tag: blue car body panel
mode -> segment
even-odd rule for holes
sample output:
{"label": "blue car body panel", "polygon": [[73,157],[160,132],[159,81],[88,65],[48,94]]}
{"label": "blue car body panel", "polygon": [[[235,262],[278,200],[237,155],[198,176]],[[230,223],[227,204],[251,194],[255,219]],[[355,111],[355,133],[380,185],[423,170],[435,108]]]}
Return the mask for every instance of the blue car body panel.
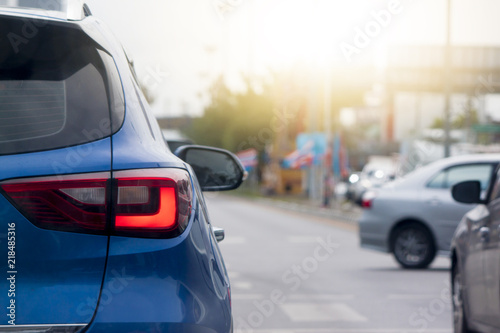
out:
{"label": "blue car body panel", "polygon": [[0,180],[4,180],[16,178],[20,178],[81,173],[100,172],[109,172],[111,169],[111,139],[107,138],[105,139],[69,148],[15,155],[0,156]]}
{"label": "blue car body panel", "polygon": [[[2,221],[2,229],[0,233],[0,255],[3,263],[4,273],[11,271],[7,265],[8,250],[7,233],[9,223],[15,223],[16,243],[16,254],[14,270],[16,274],[15,289],[16,314],[15,321],[16,325],[40,324],[69,324],[84,323],[79,313],[84,306],[96,307],[103,279],[107,252],[108,237],[103,236],[44,230],[36,227],[23,216],[4,196],[0,196],[0,217]],[[6,156],[0,156],[0,172],[2,180],[6,179],[88,172],[109,172],[111,167],[110,138],[76,147],[43,152]],[[0,292],[0,303],[5,310],[9,305],[9,298],[10,283],[4,278],[0,286],[4,292]],[[4,315],[0,320],[0,325],[7,325],[12,318]]]}
{"label": "blue car body panel", "polygon": [[110,251],[103,294],[91,332],[107,331],[116,324],[126,322],[139,331],[154,332],[156,327],[162,327],[162,332],[190,332],[194,324],[216,332],[229,332],[231,317],[227,281],[210,250],[212,239],[204,219],[197,213],[193,212],[193,218],[184,234],[175,239],[163,240],[134,239],[119,237],[112,237],[110,243]]}

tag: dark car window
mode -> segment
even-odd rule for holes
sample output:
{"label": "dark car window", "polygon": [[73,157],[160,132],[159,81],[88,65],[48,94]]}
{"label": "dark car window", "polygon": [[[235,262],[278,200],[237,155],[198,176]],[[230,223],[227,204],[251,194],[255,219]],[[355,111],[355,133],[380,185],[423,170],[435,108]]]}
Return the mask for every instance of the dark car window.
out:
{"label": "dark car window", "polygon": [[428,184],[427,187],[432,188],[437,188],[442,189],[440,188],[445,188],[446,177],[447,171],[445,171],[447,170],[439,172]]}
{"label": "dark car window", "polygon": [[[0,40],[0,155],[31,152],[66,147],[90,142],[109,136],[121,126],[124,114],[123,91],[116,67],[111,56],[99,49],[97,45],[80,30],[56,25],[47,25],[26,43],[16,44],[10,43],[8,38]],[[0,18],[0,30],[15,33],[22,30],[22,20]]]}
{"label": "dark car window", "polygon": [[432,178],[432,180],[428,183],[427,187],[431,188],[450,189],[454,185],[460,182],[470,180],[477,180],[481,182],[481,189],[484,190],[488,189],[490,179],[492,172],[493,165],[489,164],[471,164],[467,165],[462,165],[451,167],[440,172]]}

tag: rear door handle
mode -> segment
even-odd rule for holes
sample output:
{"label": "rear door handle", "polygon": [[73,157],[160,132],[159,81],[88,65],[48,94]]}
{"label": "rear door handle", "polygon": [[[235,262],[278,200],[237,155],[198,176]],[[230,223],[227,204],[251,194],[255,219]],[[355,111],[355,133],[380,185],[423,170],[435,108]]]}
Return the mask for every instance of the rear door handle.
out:
{"label": "rear door handle", "polygon": [[430,205],[436,207],[434,206],[439,206],[441,203],[441,201],[437,198],[433,198],[429,200],[426,202]]}

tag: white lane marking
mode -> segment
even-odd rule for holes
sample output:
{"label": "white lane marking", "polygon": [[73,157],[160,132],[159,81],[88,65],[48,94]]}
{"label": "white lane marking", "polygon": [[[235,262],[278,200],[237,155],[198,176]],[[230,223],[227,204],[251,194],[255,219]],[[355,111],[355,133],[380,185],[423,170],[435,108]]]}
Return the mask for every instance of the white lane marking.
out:
{"label": "white lane marking", "polygon": [[249,290],[252,289],[253,285],[251,283],[247,282],[235,282],[230,285],[235,289]]}
{"label": "white lane marking", "polygon": [[293,294],[295,295],[290,295],[288,298],[292,300],[351,300],[355,298],[355,296],[351,294],[326,294],[322,295],[302,294]]}
{"label": "white lane marking", "polygon": [[287,316],[294,322],[318,322],[333,321],[356,322],[366,322],[368,319],[355,311],[355,310],[343,303],[320,304],[310,303],[288,303],[280,306]]}
{"label": "white lane marking", "polygon": [[413,300],[432,299],[437,298],[440,296],[433,294],[419,294],[421,295],[415,294],[391,294],[386,297],[390,300]]}
{"label": "white lane marking", "polygon": [[317,236],[289,236],[288,238],[287,236],[287,241],[291,243],[301,244],[308,243],[318,243],[319,240],[321,240],[321,238]]}
{"label": "white lane marking", "polygon": [[[418,329],[407,329],[403,328],[399,329],[332,329],[327,329],[252,329],[252,332],[259,333],[452,333],[451,329],[428,329],[424,330]],[[248,329],[240,330],[236,329],[234,333],[248,333]]]}
{"label": "white lane marking", "polygon": [[246,238],[242,237],[230,236],[226,238],[219,244],[223,245],[226,244],[230,245],[231,244],[242,244],[246,243]]}
{"label": "white lane marking", "polygon": [[[356,295],[348,294],[330,294],[320,295],[298,294],[293,294],[295,295],[285,296],[287,300],[298,301],[346,301],[354,299]],[[265,296],[261,294],[245,294],[241,293],[237,292],[233,292],[232,297],[233,299],[246,300],[262,300]],[[237,286],[237,282],[231,284],[233,287],[243,287],[242,289],[251,289],[253,285],[243,283],[239,286]]]}

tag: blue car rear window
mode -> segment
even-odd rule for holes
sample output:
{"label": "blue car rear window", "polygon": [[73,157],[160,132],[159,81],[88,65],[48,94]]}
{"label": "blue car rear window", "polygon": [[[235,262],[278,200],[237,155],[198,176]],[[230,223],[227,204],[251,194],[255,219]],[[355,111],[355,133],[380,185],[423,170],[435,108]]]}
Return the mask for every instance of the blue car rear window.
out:
{"label": "blue car rear window", "polygon": [[120,128],[124,115],[124,103],[122,87],[113,59],[92,40],[74,25],[60,23],[44,24],[32,39],[19,40],[12,36],[18,32],[22,36],[24,20],[0,16],[0,31],[10,31],[10,38],[0,39],[0,155],[33,152],[67,147],[87,143],[108,137]]}
{"label": "blue car rear window", "polygon": [[56,134],[64,128],[66,116],[65,95],[65,85],[61,82],[39,81],[3,81],[0,84],[0,101],[2,108],[0,111],[0,143],[19,140],[39,138]]}

